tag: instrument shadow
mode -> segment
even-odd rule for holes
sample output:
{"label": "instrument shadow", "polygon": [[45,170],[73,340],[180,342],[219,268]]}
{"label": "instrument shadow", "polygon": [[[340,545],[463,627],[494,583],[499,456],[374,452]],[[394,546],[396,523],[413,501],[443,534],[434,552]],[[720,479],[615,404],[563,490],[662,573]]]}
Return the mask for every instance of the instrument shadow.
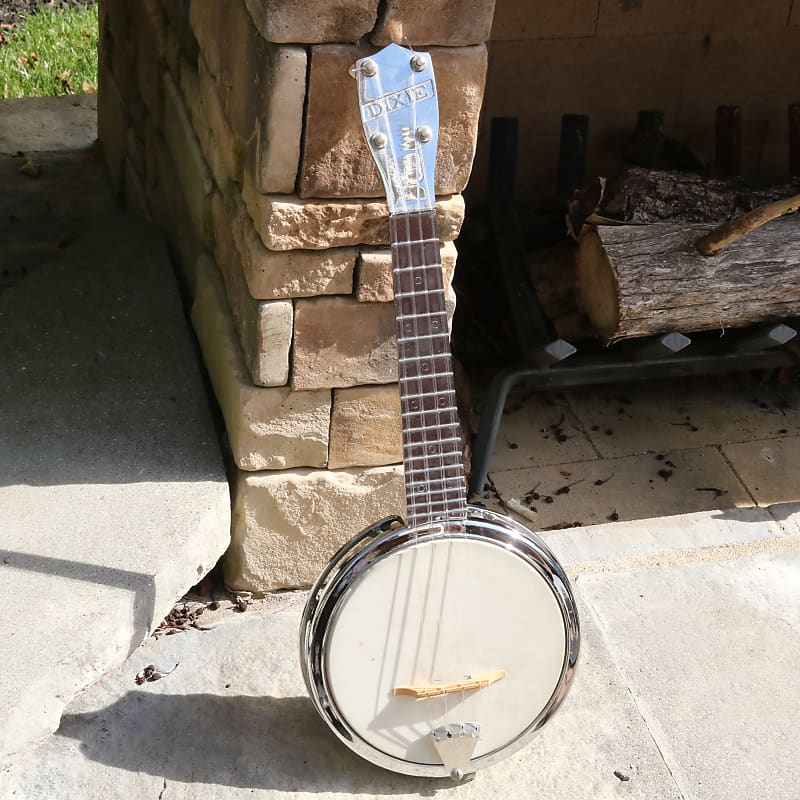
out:
{"label": "instrument shadow", "polygon": [[151,775],[171,781],[292,792],[338,792],[371,796],[416,793],[429,796],[451,783],[395,774],[373,765],[344,748],[322,721],[306,697],[194,694],[176,695],[159,692],[155,685],[151,691],[134,690],[110,705],[91,712],[64,714],[56,737],[73,740],[82,757],[118,769]]}

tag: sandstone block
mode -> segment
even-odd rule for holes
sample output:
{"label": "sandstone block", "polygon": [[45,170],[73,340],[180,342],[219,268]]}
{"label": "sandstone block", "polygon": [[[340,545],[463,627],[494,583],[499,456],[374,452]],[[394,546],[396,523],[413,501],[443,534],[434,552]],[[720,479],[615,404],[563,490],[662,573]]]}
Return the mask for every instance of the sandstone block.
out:
{"label": "sandstone block", "polygon": [[192,313],[192,317],[215,394],[221,408],[235,462],[243,470],[283,469],[296,466],[325,466],[327,459],[331,398],[329,390],[310,392],[294,392],[287,388],[253,386],[249,381],[225,298],[225,290],[215,265],[206,257],[201,257],[197,265],[197,287]]}
{"label": "sandstone block", "polygon": [[790,26],[800,26],[800,4],[795,2],[792,7],[790,22]]}
{"label": "sandstone block", "polygon": [[214,230],[215,254],[224,281],[228,299],[246,364],[253,383],[262,386],[282,386],[288,382],[289,358],[292,337],[293,309],[291,301],[273,301],[267,302],[255,300],[248,292],[241,266],[241,259],[234,242],[228,213],[221,195],[217,191],[212,198],[212,217]]}
{"label": "sandstone block", "polygon": [[129,126],[126,132],[125,137],[126,156],[127,156],[140,177],[143,178],[145,174],[145,164],[144,141],[139,136],[133,128]]}
{"label": "sandstone block", "polygon": [[267,41],[284,43],[354,42],[372,30],[377,14],[378,0],[245,0],[248,9],[259,32]]}
{"label": "sandstone block", "polygon": [[194,293],[195,269],[198,257],[203,248],[192,224],[187,204],[178,179],[173,162],[162,135],[152,124],[145,128],[145,160],[146,168],[144,186],[148,210],[151,218],[161,230],[169,246],[170,252],[181,271],[181,283],[190,296]]}
{"label": "sandstone block", "polygon": [[[353,82],[348,73],[349,65],[372,50],[361,46],[323,45],[312,48],[303,156],[301,167],[300,192],[301,197],[368,197],[383,196],[383,186],[364,138]],[[463,190],[469,178],[476,145],[478,124],[486,75],[487,53],[484,44],[461,48],[431,48],[430,52],[437,80],[440,114],[439,143],[436,164],[436,194],[453,194]]]}
{"label": "sandstone block", "polygon": [[246,281],[251,295],[260,299],[271,299],[338,294],[350,294],[353,289],[353,276],[357,250],[352,247],[341,247],[322,251],[306,250],[272,251],[266,248],[256,232],[253,222],[239,197],[233,194],[229,211],[234,239],[240,255]]}
{"label": "sandstone block", "polygon": [[744,0],[707,0],[701,4],[690,0],[674,0],[667,5],[643,2],[629,3],[601,3],[596,32],[600,35],[632,35],[674,33],[701,33],[725,31],[751,32],[749,31],[785,28],[790,6],[787,0],[762,0],[757,4]]}
{"label": "sandstone block", "polygon": [[166,71],[163,75],[164,94],[166,100],[164,114],[164,135],[175,165],[175,169],[181,185],[195,230],[201,241],[208,243],[213,241],[210,219],[210,197],[213,187],[212,179],[192,126],[181,96],[170,75]]}
{"label": "sandstone block", "polygon": [[98,137],[102,146],[114,193],[118,196],[122,191],[123,185],[124,163],[126,148],[127,116],[118,85],[112,72],[107,69],[100,73],[98,90],[98,110],[97,115]]}
{"label": "sandstone block", "polygon": [[402,463],[403,458],[399,386],[395,384],[376,386],[361,386],[334,390],[330,434],[328,468],[333,469],[342,467],[384,465]]}
{"label": "sandstone block", "polygon": [[303,109],[305,105],[307,60],[305,48],[293,46],[271,47],[269,58],[268,84],[253,143],[254,150],[254,169],[258,177],[258,186],[262,192],[290,193],[294,191],[300,159],[303,125]]}
{"label": "sandstone block", "polygon": [[194,65],[181,56],[179,64],[179,86],[198,142],[214,181],[220,189],[225,189],[229,181],[239,179],[242,161],[242,143],[232,132],[226,120],[213,78],[210,74],[204,60],[201,56]]}
{"label": "sandstone block", "polygon": [[600,0],[559,0],[559,2],[533,4],[501,2],[496,6],[490,40],[526,40],[594,36],[595,27]]}
{"label": "sandstone block", "polygon": [[[263,244],[270,250],[323,249],[360,244],[389,244],[388,210],[385,202],[333,201],[308,200],[293,196],[265,195],[258,193],[245,170],[242,194],[245,204]],[[436,202],[439,236],[441,241],[452,241],[458,235],[464,214],[464,202],[460,194],[441,198]]]}
{"label": "sandstone block", "polygon": [[255,131],[256,121],[261,116],[269,83],[269,61],[270,47],[258,33],[242,0],[216,0],[212,3],[201,0],[192,0],[190,11],[190,23],[208,67],[216,82],[217,90],[231,128],[243,141],[248,141]]}
{"label": "sandstone block", "polygon": [[169,29],[177,40],[182,55],[191,62],[196,62],[199,50],[197,42],[191,28],[189,17],[190,9],[190,0],[166,0],[162,5],[168,21]]}
{"label": "sandstone block", "polygon": [[148,110],[155,120],[160,123],[164,101],[162,93],[161,74],[165,65],[166,39],[165,21],[161,10],[156,0],[141,0],[136,6],[136,10],[131,13],[131,30],[127,35],[132,37],[135,46],[134,67],[137,86],[141,97]]}
{"label": "sandstone block", "polygon": [[307,587],[313,583],[336,550],[366,527],[387,516],[405,514],[403,475],[401,465],[333,471],[297,470],[256,474],[239,473],[236,483],[232,528],[232,542],[224,561],[225,581],[229,588],[260,593],[286,588]]}
{"label": "sandstone block", "polygon": [[324,387],[345,387],[363,384],[388,383],[397,381],[397,361],[393,303],[361,303],[353,298],[333,297],[296,300],[293,354],[292,358],[292,385],[294,389],[316,389]]}
{"label": "sandstone block", "polygon": [[[364,302],[393,302],[393,283],[391,250],[387,249],[375,249],[361,248],[358,261],[358,275],[356,293],[358,300]],[[446,287],[451,285],[458,255],[454,242],[445,242],[440,249],[440,257],[442,266],[443,280]]]}
{"label": "sandstone block", "polygon": [[393,0],[384,5],[371,39],[373,44],[381,46],[393,42],[403,45],[435,45],[458,46],[482,43],[489,39],[496,0]]}
{"label": "sandstone block", "polygon": [[130,158],[126,158],[124,165],[124,204],[129,213],[138,214],[144,217],[148,217],[146,198],[142,181],[139,175],[134,167]]}

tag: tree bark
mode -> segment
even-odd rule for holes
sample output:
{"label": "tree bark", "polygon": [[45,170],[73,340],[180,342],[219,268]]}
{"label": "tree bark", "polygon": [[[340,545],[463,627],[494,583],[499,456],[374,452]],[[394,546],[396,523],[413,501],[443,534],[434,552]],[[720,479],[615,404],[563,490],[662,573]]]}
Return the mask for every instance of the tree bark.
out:
{"label": "tree bark", "polygon": [[692,222],[721,223],[768,203],[800,193],[800,183],[755,190],[737,178],[712,178],[686,173],[636,168],[627,171],[618,178],[608,182],[603,200],[598,210],[598,214],[633,224],[640,224],[682,220]]}
{"label": "tree bark", "polygon": [[784,217],[761,227],[712,256],[701,256],[695,245],[698,238],[714,228],[710,225],[665,223],[637,226],[587,226],[581,238],[577,262],[577,281],[581,306],[586,312],[596,333],[606,341],[677,331],[683,332],[740,327],[763,321],[783,319],[800,314],[800,223],[796,217]]}

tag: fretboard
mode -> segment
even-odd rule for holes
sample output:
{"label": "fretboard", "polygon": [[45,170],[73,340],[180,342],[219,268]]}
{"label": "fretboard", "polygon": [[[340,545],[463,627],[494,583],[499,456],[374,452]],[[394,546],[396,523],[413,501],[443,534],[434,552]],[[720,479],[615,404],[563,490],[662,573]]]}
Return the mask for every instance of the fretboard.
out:
{"label": "fretboard", "polygon": [[438,236],[434,210],[390,216],[402,423],[405,481],[408,525],[418,525],[439,520],[463,520],[466,516],[467,500],[459,419],[455,396]]}

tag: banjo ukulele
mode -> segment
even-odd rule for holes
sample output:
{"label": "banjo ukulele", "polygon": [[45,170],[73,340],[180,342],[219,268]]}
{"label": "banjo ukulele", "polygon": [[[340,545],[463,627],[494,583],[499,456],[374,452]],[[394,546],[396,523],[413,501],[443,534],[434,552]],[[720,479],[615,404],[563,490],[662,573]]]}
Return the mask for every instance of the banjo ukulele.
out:
{"label": "banjo ukulele", "polygon": [[301,663],[309,695],[322,718],[344,744],[373,764],[407,775],[460,778],[504,759],[525,745],[558,708],[570,685],[579,650],[578,617],[570,585],[558,561],[537,535],[505,516],[468,504],[435,215],[434,168],[438,134],[437,90],[428,55],[393,44],[354,65],[364,132],[385,186],[390,218],[407,519],[392,517],[376,523],[346,544],[333,556],[313,587],[303,615],[300,634]]}

